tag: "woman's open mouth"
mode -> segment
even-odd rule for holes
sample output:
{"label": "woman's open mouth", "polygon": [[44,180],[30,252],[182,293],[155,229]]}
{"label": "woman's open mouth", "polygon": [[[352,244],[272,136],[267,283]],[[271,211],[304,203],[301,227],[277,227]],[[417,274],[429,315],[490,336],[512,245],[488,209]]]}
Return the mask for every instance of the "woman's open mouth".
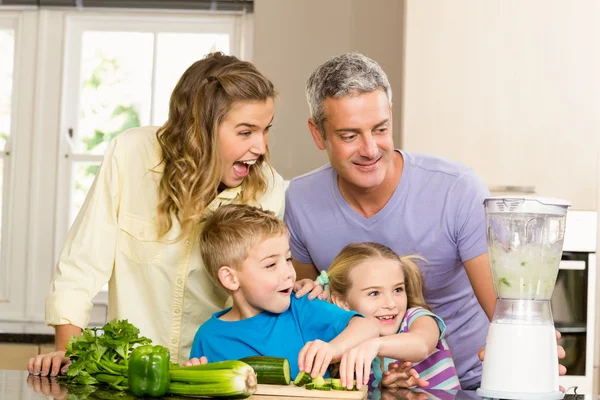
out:
{"label": "woman's open mouth", "polygon": [[255,159],[251,160],[247,160],[237,161],[233,164],[233,170],[236,177],[236,178],[241,179],[245,178],[249,173],[251,166],[255,164],[258,160],[259,159]]}

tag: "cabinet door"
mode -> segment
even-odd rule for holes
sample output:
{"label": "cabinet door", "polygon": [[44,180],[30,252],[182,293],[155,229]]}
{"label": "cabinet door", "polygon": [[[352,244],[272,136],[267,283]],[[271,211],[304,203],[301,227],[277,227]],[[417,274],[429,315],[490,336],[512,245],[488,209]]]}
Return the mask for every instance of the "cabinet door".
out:
{"label": "cabinet door", "polygon": [[600,25],[595,22],[600,13],[594,2],[566,2],[558,0],[534,0],[526,2],[483,2],[476,0],[458,0],[450,2],[432,0],[406,1],[405,61],[402,106],[402,147],[407,150],[434,154],[450,158],[472,167],[489,186],[534,186],[538,195],[564,198],[573,202],[573,209],[596,210],[595,180],[596,149],[600,142],[600,59],[596,56],[600,50]]}
{"label": "cabinet door", "polygon": [[0,354],[3,354],[0,358],[0,370],[4,369],[13,370],[26,370],[29,359],[36,356],[39,350],[39,346],[35,344],[12,344],[2,343],[0,346]]}

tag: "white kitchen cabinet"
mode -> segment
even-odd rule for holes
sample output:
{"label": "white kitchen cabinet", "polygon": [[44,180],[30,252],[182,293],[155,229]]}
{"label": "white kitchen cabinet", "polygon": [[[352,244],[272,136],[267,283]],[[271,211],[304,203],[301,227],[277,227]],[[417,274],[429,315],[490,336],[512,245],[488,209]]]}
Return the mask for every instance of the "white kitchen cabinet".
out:
{"label": "white kitchen cabinet", "polygon": [[401,100],[402,124],[402,147],[407,150],[435,154],[453,159],[472,167],[489,186],[507,185],[534,186],[537,194],[572,200],[573,209],[596,210],[595,173],[596,149],[600,142],[600,53],[600,3],[590,0],[567,2],[558,0],[502,1],[457,0],[449,1],[425,0],[406,0],[404,86]]}

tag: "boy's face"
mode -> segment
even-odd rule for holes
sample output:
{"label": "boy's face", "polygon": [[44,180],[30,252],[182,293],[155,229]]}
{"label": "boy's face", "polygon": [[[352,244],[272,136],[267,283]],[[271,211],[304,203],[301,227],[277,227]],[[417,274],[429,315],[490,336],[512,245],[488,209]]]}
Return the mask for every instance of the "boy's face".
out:
{"label": "boy's face", "polygon": [[346,298],[339,306],[359,312],[367,318],[377,320],[381,337],[397,333],[407,308],[407,297],[405,287],[405,278],[402,268],[397,261],[379,258],[365,261],[352,269],[349,274],[351,285]]}
{"label": "boy's face", "polygon": [[296,273],[292,264],[289,243],[287,234],[269,238],[253,246],[248,256],[236,273],[239,285],[240,296],[242,304],[238,304],[241,313],[247,318],[258,314],[265,310],[274,313],[281,313],[288,309],[293,286],[296,278]]}

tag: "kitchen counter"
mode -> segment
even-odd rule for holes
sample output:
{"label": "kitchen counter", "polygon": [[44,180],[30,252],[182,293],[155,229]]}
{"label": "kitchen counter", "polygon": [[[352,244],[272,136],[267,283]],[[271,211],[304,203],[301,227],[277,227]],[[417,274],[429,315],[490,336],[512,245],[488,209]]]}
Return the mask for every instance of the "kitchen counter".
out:
{"label": "kitchen counter", "polygon": [[[125,393],[99,390],[97,395],[85,391],[85,387],[69,387],[59,384],[55,379],[30,376],[27,372],[6,370],[0,370],[0,400],[28,400],[53,398],[57,400],[66,399],[70,400],[89,399],[122,399],[133,400],[137,398]],[[472,392],[464,392],[452,393],[439,391],[432,395],[404,390],[397,390],[381,393],[369,393],[368,399],[397,400],[424,400],[429,398],[444,400],[481,400]],[[288,397],[266,396],[250,396],[250,400],[264,400],[293,399]],[[178,397],[166,397],[172,400]],[[296,397],[295,399],[310,399]]]}
{"label": "kitchen counter", "polygon": [[[29,376],[27,372],[6,370],[0,370],[0,400],[13,400],[54,399],[59,400],[66,399],[70,400],[91,399],[119,399],[136,400],[133,396],[123,393],[98,389],[95,393],[86,392],[85,387],[67,387],[58,383],[55,379]],[[471,391],[450,392],[440,391],[419,392],[403,389],[395,390],[370,392],[368,396],[369,400],[424,400],[428,399],[443,400],[481,400],[481,398]],[[250,396],[250,400],[263,400],[292,399],[291,397],[261,396]],[[586,396],[584,400],[591,400],[591,396]],[[295,397],[294,399],[309,399],[308,397],[302,398]],[[166,397],[173,400],[179,397]]]}

